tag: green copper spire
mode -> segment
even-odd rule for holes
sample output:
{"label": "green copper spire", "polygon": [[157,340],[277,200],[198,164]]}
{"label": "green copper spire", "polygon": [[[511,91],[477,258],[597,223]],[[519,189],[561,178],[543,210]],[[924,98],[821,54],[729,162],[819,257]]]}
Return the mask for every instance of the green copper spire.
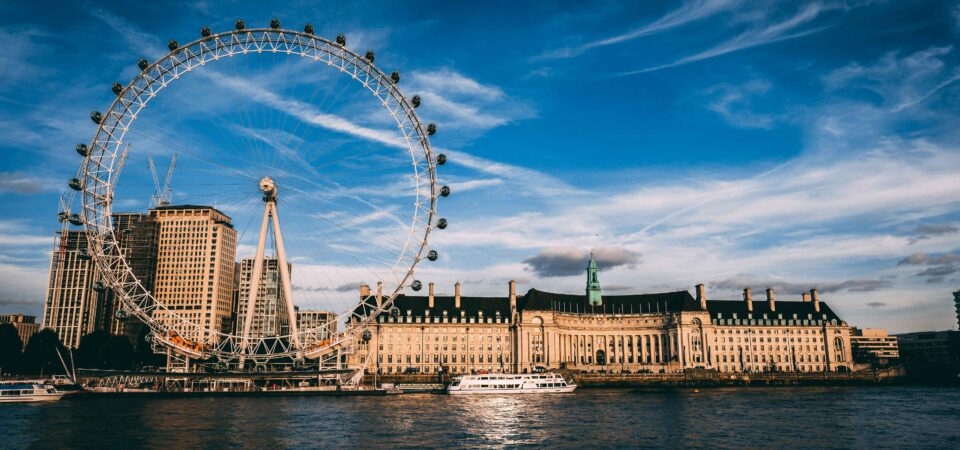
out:
{"label": "green copper spire", "polygon": [[598,266],[592,252],[587,269],[587,276],[586,293],[589,304],[593,306],[598,306],[602,305],[602,301],[600,284],[598,278]]}

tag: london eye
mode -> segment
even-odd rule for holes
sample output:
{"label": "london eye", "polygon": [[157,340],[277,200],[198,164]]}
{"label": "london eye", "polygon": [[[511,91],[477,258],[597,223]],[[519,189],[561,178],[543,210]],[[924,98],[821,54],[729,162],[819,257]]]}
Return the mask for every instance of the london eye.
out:
{"label": "london eye", "polygon": [[[430,233],[447,228],[447,220],[437,215],[437,202],[451,192],[438,181],[437,170],[448,158],[432,150],[430,141],[438,126],[418,119],[421,97],[403,95],[400,72],[379,69],[374,51],[351,51],[343,34],[331,40],[317,35],[311,24],[298,31],[286,29],[274,18],[266,28],[251,28],[239,19],[233,29],[218,33],[202,27],[199,39],[182,45],[171,39],[162,57],[132,61],[132,81],[103,87],[115,96],[107,109],[90,113],[96,128],[92,141],[76,145],[83,164],[67,184],[78,205],[61,208],[61,222],[86,233],[86,255],[96,264],[99,289],[115,293],[118,319],[135,319],[147,326],[154,349],[221,366],[331,360],[364,339],[367,325],[383,313],[391,313],[394,299],[405,292],[421,290],[418,266],[439,260],[441,254],[427,244]],[[117,211],[140,208],[139,199],[163,196],[145,174],[146,161],[177,155],[176,196],[150,205],[159,211],[179,205],[210,205],[225,217],[236,236],[235,278],[245,274],[245,291],[233,293],[235,317],[231,323],[208,321],[209,310],[193,310],[160,297],[133,267],[116,223]],[[331,311],[331,319],[301,327],[295,311],[306,306]],[[213,279],[213,268],[209,272],[168,275],[158,272],[158,278]],[[270,304],[263,305],[261,282],[276,287]],[[264,313],[280,326],[264,326]]]}

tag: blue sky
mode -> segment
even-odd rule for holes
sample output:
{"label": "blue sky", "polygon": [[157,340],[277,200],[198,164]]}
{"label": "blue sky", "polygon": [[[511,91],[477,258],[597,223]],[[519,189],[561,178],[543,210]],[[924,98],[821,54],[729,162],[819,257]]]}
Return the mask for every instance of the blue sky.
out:
{"label": "blue sky", "polygon": [[[418,268],[417,277],[448,293],[459,279],[466,295],[503,295],[508,279],[518,279],[521,289],[581,292],[586,255],[594,249],[604,268],[600,278],[608,294],[687,289],[703,281],[711,298],[737,298],[742,287],[776,287],[780,299],[799,299],[800,291],[814,287],[851,324],[902,331],[955,328],[951,291],[960,287],[960,47],[960,7],[957,2],[875,1],[748,2],[717,0],[669,4],[490,2],[475,6],[459,2],[291,2],[270,6],[236,2],[8,3],[0,7],[0,33],[6,49],[0,56],[0,145],[5,156],[0,172],[0,203],[8,213],[0,221],[0,309],[40,314],[59,196],[80,163],[72,147],[93,137],[89,111],[109,108],[112,82],[132,79],[137,58],[163,56],[169,38],[185,43],[199,37],[200,26],[229,31],[238,17],[252,26],[265,26],[272,16],[295,30],[310,21],[325,38],[344,33],[352,50],[375,49],[379,67],[401,71],[403,93],[425,98],[418,114],[441,128],[431,143],[452,156],[439,175],[455,192],[438,207],[452,226],[431,236],[430,246],[442,252],[440,261]],[[339,287],[373,279],[359,267],[384,258],[397,240],[391,221],[408,213],[402,197],[383,194],[399,167],[393,148],[371,140],[365,131],[388,129],[390,120],[352,85],[320,66],[271,56],[227,62],[192,74],[151,105],[138,124],[115,209],[143,210],[151,190],[146,155],[165,167],[172,151],[180,158],[173,180],[175,202],[212,203],[231,214],[242,233],[241,255],[252,247],[249,224],[257,215],[256,189],[222,168],[241,168],[253,176],[287,173],[289,200],[281,205],[288,246],[298,248],[300,297],[310,307],[344,307],[352,297]],[[356,194],[344,202],[372,201],[378,206],[366,212],[360,203],[336,205],[329,185],[309,182],[331,154],[350,151],[381,156],[362,169],[346,167],[328,175]],[[326,115],[312,123],[266,99],[266,93],[305,104]],[[359,238],[315,230],[325,223],[356,230]],[[387,243],[382,255],[350,250],[370,242]],[[347,119],[353,128],[333,128],[336,118]]]}

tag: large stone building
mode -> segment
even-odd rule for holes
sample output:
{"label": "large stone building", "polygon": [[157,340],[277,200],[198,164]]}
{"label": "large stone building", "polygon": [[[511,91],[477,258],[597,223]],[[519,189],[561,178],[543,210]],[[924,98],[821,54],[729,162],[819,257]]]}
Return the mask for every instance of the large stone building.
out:
{"label": "large stone building", "polygon": [[[290,329],[285,298],[277,259],[267,257],[263,261],[257,296],[254,299],[253,317],[251,323],[249,333],[249,337],[259,337],[280,336],[288,334]],[[235,333],[241,334],[244,330],[255,258],[243,258],[240,263],[240,274],[236,318]],[[288,271],[292,272],[292,265],[288,263]]]}
{"label": "large stone building", "polygon": [[427,297],[399,295],[391,311],[377,317],[368,343],[361,341],[349,364],[384,373],[435,372],[469,373],[478,371],[525,372],[553,369],[618,372],[667,372],[699,367],[728,372],[794,371],[803,372],[846,371],[852,368],[849,326],[820,300],[816,288],[803,295],[803,301],[776,302],[772,288],[766,291],[766,300],[754,301],[748,287],[740,300],[708,300],[703,284],[696,287],[696,298],[687,291],[619,296],[601,295],[596,261],[591,259],[587,271],[587,286],[584,295],[558,294],[532,289],[518,298],[515,283],[510,281],[507,297],[463,297],[457,284],[454,296],[434,296],[432,282]]}
{"label": "large stone building", "polygon": [[67,230],[58,234],[58,241],[51,256],[50,271],[45,297],[42,326],[53,330],[64,345],[70,348],[78,348],[81,337],[94,331],[103,324],[106,316],[104,296],[106,291],[97,282],[96,271],[88,251],[86,234],[82,231]]}
{"label": "large stone building", "polygon": [[236,233],[229,217],[216,209],[208,206],[183,205],[159,207],[150,210],[150,217],[158,223],[158,246],[154,298],[170,311],[156,310],[154,318],[179,333],[182,338],[195,342],[211,342],[215,337],[211,330],[231,331],[222,327],[229,326],[233,294],[236,245]]}
{"label": "large stone building", "polygon": [[11,324],[16,330],[24,348],[26,347],[30,338],[39,331],[39,324],[35,322],[35,317],[21,314],[2,314],[0,317],[0,325],[5,324]]}

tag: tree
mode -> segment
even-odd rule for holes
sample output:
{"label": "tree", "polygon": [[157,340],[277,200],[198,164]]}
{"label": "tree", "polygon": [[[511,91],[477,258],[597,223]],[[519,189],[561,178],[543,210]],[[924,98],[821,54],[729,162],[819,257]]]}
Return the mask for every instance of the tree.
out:
{"label": "tree", "polygon": [[102,347],[107,344],[111,336],[109,333],[103,330],[98,330],[81,337],[79,345],[77,349],[77,363],[80,368],[100,369],[105,368],[105,363],[100,356]]}
{"label": "tree", "polygon": [[128,338],[124,336],[111,335],[105,343],[100,348],[98,354],[98,359],[102,364],[102,368],[124,370],[130,369],[133,362],[133,348]]}
{"label": "tree", "polygon": [[60,358],[57,354],[58,348],[62,354],[66,355],[66,349],[60,341],[55,331],[46,327],[33,336],[29,341],[24,351],[22,360],[23,364],[21,373],[32,374],[50,374],[63,372],[63,367]]}
{"label": "tree", "polygon": [[17,373],[22,355],[23,345],[16,327],[8,323],[0,325],[0,375],[7,373]]}

